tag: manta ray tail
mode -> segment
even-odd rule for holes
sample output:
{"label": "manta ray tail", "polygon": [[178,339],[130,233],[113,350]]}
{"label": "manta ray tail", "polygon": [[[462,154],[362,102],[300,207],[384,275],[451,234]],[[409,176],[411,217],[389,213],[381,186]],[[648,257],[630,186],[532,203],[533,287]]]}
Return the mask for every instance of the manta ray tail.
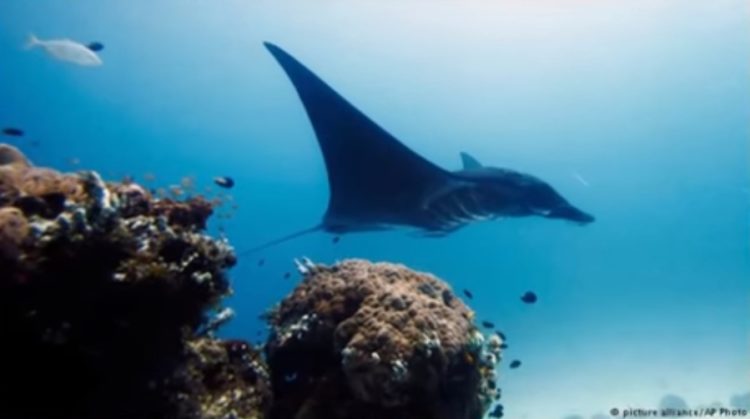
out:
{"label": "manta ray tail", "polygon": [[237,256],[241,256],[251,254],[256,252],[276,245],[299,237],[313,232],[319,231],[323,229],[323,225],[317,225],[312,227],[301,230],[273,240],[260,245],[250,249],[245,250],[237,254]]}

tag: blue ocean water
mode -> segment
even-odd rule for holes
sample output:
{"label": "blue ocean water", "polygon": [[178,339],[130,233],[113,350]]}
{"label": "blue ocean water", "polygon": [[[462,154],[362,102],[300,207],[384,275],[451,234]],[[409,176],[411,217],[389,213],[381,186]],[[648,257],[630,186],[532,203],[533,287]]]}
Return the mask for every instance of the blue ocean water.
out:
{"label": "blue ocean water", "polygon": [[[535,217],[476,224],[441,239],[414,238],[402,231],[345,235],[337,245],[325,234],[310,235],[242,260],[232,271],[234,295],[229,302],[239,315],[222,333],[254,340],[265,328],[258,316],[293,288],[296,275],[284,280],[294,257],[307,256],[324,264],[351,257],[398,262],[439,275],[459,290],[471,289],[478,320],[492,320],[509,338],[500,378],[507,417],[533,419],[604,414],[614,407],[656,408],[664,395],[678,395],[691,407],[717,403],[728,408],[732,396],[749,392],[750,190],[749,155],[750,70],[749,5],[742,0],[625,0],[377,1],[101,1],[3,0],[0,9],[0,125],[24,128],[27,137],[4,139],[20,146],[36,164],[66,170],[91,167],[111,179],[154,174],[156,187],[178,184],[185,175],[194,177],[199,189],[212,185],[213,176],[230,175],[237,181],[231,193],[239,208],[230,219],[214,219],[209,230],[217,235],[221,226],[238,251],[319,222],[328,198],[325,168],[306,114],[285,74],[261,44],[270,40],[289,51],[405,144],[448,170],[460,167],[459,151],[468,151],[487,164],[517,169],[544,178],[576,205],[598,217],[596,222],[584,227]],[[41,37],[104,42],[103,67],[86,68],[54,60],[39,50],[22,49],[29,32]],[[523,305],[518,297],[529,289],[540,295],[537,305]],[[506,368],[511,358],[524,361],[520,369]]]}

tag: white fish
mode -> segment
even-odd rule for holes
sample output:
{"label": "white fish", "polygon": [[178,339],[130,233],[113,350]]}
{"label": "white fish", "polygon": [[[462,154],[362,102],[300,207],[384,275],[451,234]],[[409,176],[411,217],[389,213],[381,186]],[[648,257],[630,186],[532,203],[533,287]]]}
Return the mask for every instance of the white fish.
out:
{"label": "white fish", "polygon": [[588,187],[590,186],[589,182],[586,181],[581,175],[576,172],[573,172],[572,175],[575,179],[579,181],[583,186]]}
{"label": "white fish", "polygon": [[86,46],[78,42],[68,39],[39,40],[35,35],[30,34],[25,48],[30,49],[36,47],[40,47],[44,49],[46,53],[62,61],[68,61],[83,66],[98,66],[104,64],[97,54]]}

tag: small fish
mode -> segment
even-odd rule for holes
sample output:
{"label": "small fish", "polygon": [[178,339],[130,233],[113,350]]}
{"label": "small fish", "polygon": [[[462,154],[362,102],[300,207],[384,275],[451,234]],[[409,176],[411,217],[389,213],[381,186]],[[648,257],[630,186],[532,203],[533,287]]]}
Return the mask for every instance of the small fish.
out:
{"label": "small fish", "polygon": [[290,278],[291,274],[290,272],[285,272],[283,277],[285,278],[283,279],[287,279]]}
{"label": "small fish", "polygon": [[531,304],[535,303],[537,301],[537,297],[536,294],[530,291],[528,291],[522,295],[521,299],[524,303]]}
{"label": "small fish", "polygon": [[505,334],[502,332],[496,329],[495,334],[500,337],[503,342],[505,342],[507,340]]}
{"label": "small fish", "polygon": [[10,136],[14,136],[19,137],[24,135],[24,131],[20,129],[12,127],[7,127],[2,130],[3,134]]}
{"label": "small fish", "polygon": [[503,349],[503,350],[508,348],[510,346],[506,343],[502,343],[501,345],[500,343],[500,348]]}
{"label": "small fish", "polygon": [[482,321],[482,325],[486,328],[490,329],[494,329],[495,326],[494,323],[493,323],[489,321]]}
{"label": "small fish", "polygon": [[234,180],[230,177],[226,176],[222,176],[220,177],[215,177],[214,179],[214,183],[219,186],[225,188],[232,188],[235,184]]}
{"label": "small fish", "polygon": [[176,198],[177,198],[183,195],[184,191],[177,185],[170,185],[169,187],[169,191],[172,196]]}
{"label": "small fish", "polygon": [[521,364],[522,364],[520,360],[513,360],[509,365],[509,366],[511,369],[515,369],[521,366]]}
{"label": "small fish", "polygon": [[575,172],[574,172],[570,174],[584,186],[587,187],[591,186],[590,185],[589,182],[584,179],[579,173]]}
{"label": "small fish", "polygon": [[86,47],[92,51],[96,52],[100,51],[104,49],[104,44],[100,42],[95,41],[87,44]]}
{"label": "small fish", "polygon": [[333,243],[335,244],[339,242],[340,240],[340,236],[334,236],[332,240]]}
{"label": "small fish", "polygon": [[216,313],[216,315],[209,320],[203,331],[203,334],[209,334],[218,330],[222,326],[231,320],[235,316],[235,312],[232,308],[226,307]]}
{"label": "small fish", "polygon": [[473,295],[468,289],[464,289],[463,292],[466,297],[470,299],[473,299]]}
{"label": "small fish", "polygon": [[34,35],[30,34],[26,44],[26,49],[30,49],[36,47],[40,47],[44,49],[47,54],[57,59],[74,63],[83,66],[101,66],[103,62],[96,53],[81,43],[68,39],[63,39],[41,40]]}
{"label": "small fish", "polygon": [[195,187],[195,180],[193,177],[189,176],[184,176],[180,181],[180,185],[183,190],[189,191],[193,191]]}
{"label": "small fish", "polygon": [[264,266],[265,262],[265,260],[266,259],[262,258],[260,259],[259,259],[257,264],[260,268],[260,266]]}
{"label": "small fish", "polygon": [[80,159],[79,159],[75,157],[71,157],[73,158],[69,158],[68,161],[69,164],[75,166],[80,164]]}

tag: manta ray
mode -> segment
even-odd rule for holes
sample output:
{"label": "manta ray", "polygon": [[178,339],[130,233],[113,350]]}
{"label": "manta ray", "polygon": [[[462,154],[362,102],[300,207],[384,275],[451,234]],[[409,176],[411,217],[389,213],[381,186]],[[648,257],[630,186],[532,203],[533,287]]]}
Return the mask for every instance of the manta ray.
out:
{"label": "manta ray", "polygon": [[247,250],[251,253],[317,230],[336,234],[406,227],[416,228],[420,235],[442,237],[476,221],[510,217],[538,216],[587,224],[595,221],[593,216],[573,206],[547,183],[531,175],[504,168],[484,166],[475,158],[464,152],[460,154],[463,164],[462,170],[452,171],[441,168],[409,148],[350,103],[308,68],[278,46],[265,42],[265,46],[280,65],[292,83],[306,111],[324,158],[330,194],[327,208],[319,224]]}

